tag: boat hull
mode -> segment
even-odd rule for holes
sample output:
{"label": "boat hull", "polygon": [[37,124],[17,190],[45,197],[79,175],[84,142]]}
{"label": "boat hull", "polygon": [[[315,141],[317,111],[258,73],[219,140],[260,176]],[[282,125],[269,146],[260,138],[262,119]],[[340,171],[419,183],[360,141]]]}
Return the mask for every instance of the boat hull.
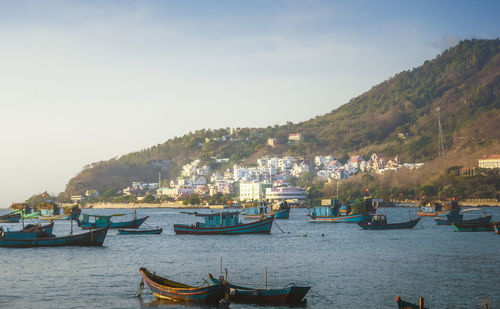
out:
{"label": "boat hull", "polygon": [[142,230],[128,230],[120,229],[118,230],[118,234],[125,235],[133,235],[131,234],[140,235],[157,234],[161,234],[162,232],[162,228],[158,228],[160,229]]}
{"label": "boat hull", "polygon": [[37,238],[27,239],[10,239],[0,238],[0,247],[22,248],[37,247],[48,247],[71,246],[102,246],[107,233],[107,228],[93,230],[81,234],[58,237]]}
{"label": "boat hull", "polygon": [[449,213],[449,211],[436,211],[432,212],[420,211],[416,211],[417,215],[421,217],[427,217],[425,216],[435,217],[441,215],[445,215]]}
{"label": "boat hull", "polygon": [[487,223],[491,221],[492,216],[490,215],[491,216],[487,216],[474,219],[466,220],[454,220],[442,219],[438,217],[437,216],[435,220],[437,224],[438,225],[450,225],[453,223]]}
{"label": "boat hull", "polygon": [[373,215],[371,212],[366,212],[364,213],[351,215],[339,216],[310,216],[309,219],[310,222],[318,222],[339,223],[355,223],[362,222],[370,220]]}
{"label": "boat hull", "polygon": [[[112,222],[108,224],[108,228],[112,229],[129,228],[139,228],[146,220],[149,216],[144,217],[136,219],[130,221],[116,222]],[[103,224],[101,224],[103,225],[89,222],[82,221],[78,219],[77,220],[78,226],[83,229],[88,229],[103,228],[107,226]]]}
{"label": "boat hull", "polygon": [[208,227],[204,228],[191,225],[177,224],[174,225],[174,230],[176,234],[188,234],[203,235],[226,234],[241,234],[264,233],[270,233],[272,225],[274,218],[266,218],[266,219],[244,224],[230,226],[212,227]]}
{"label": "boat hull", "polygon": [[[303,299],[311,287],[301,287],[293,285],[277,289],[256,289],[234,285],[230,283],[227,283],[227,287],[229,291],[229,298],[230,302],[235,302],[265,304],[273,304],[284,305],[286,304],[290,305],[304,303]],[[219,284],[222,282],[217,279],[210,277],[212,284]]]}
{"label": "boat hull", "polygon": [[493,225],[492,223],[460,223],[456,222],[458,223],[452,223],[451,225],[456,231],[463,232],[477,232],[488,231],[492,231],[494,230]]}
{"label": "boat hull", "polygon": [[422,218],[417,218],[417,219],[406,222],[389,224],[372,224],[372,222],[358,222],[359,226],[366,230],[380,230],[401,229],[410,229],[416,226],[420,220]]}
{"label": "boat hull", "polygon": [[162,283],[165,279],[151,273],[144,268],[140,268],[140,272],[144,281],[156,298],[174,301],[186,301],[210,303],[216,303],[224,297],[226,288],[224,284],[210,285],[202,287],[194,287],[176,283],[174,282],[175,286],[163,284]]}

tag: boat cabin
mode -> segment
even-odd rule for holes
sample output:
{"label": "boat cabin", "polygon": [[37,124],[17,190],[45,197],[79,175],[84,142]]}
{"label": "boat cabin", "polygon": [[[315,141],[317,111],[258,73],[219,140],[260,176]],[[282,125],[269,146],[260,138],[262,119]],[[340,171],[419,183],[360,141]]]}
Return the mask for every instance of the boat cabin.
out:
{"label": "boat cabin", "polygon": [[239,212],[219,212],[221,213],[201,214],[196,213],[193,215],[200,217],[204,217],[204,222],[196,222],[196,227],[203,228],[207,228],[227,226],[232,226],[242,224],[242,223],[239,219]]}
{"label": "boat cabin", "polygon": [[94,224],[94,222],[96,226],[106,226],[111,223],[111,217],[113,216],[100,215],[96,215],[82,214],[82,221],[85,223],[89,223]]}
{"label": "boat cabin", "polygon": [[21,211],[26,214],[30,214],[32,210],[28,203],[14,203],[9,207],[15,211]]}
{"label": "boat cabin", "polygon": [[49,202],[45,202],[39,204],[38,208],[42,216],[51,216],[58,215],[60,214],[60,210],[59,206],[55,203]]}

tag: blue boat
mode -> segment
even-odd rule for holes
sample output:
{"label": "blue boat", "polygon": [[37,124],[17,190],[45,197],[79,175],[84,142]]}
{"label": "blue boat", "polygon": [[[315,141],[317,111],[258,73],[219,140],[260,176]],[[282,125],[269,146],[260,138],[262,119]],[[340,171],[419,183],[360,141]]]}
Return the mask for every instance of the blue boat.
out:
{"label": "blue boat", "polygon": [[226,287],[224,283],[209,285],[202,285],[197,287],[173,281],[150,272],[145,268],[141,267],[139,271],[142,275],[143,280],[147,285],[155,297],[159,299],[164,299],[174,301],[187,301],[209,303],[218,303],[225,295]]}
{"label": "blue boat", "polygon": [[123,214],[107,215],[98,215],[82,214],[82,219],[76,218],[77,223],[80,228],[85,229],[91,229],[107,227],[111,229],[130,228],[139,228],[146,220],[149,217],[147,216],[141,218],[137,218],[134,214],[134,219],[130,221],[112,222],[110,218],[118,216],[123,216]]}
{"label": "blue boat", "polygon": [[372,199],[365,199],[367,200],[351,202],[346,205],[342,206],[337,200],[333,200],[332,206],[321,206],[313,207],[308,216],[310,222],[348,223],[357,223],[371,220],[372,217],[375,211],[372,205]]}
{"label": "blue boat", "polygon": [[1,216],[0,217],[0,223],[17,223],[19,222],[21,218],[21,214],[19,213],[12,212]]}
{"label": "blue boat", "polygon": [[246,219],[260,219],[266,217],[274,216],[275,219],[289,219],[290,209],[289,205],[286,201],[282,201],[271,206],[265,204],[257,206],[252,207],[245,209],[245,212],[240,214]]}
{"label": "blue boat", "polygon": [[[264,289],[258,289],[240,286],[228,282],[226,283],[229,296],[229,301],[237,303],[239,302],[244,303],[270,304],[281,305],[296,305],[305,303],[304,297],[311,288],[308,286],[296,286],[292,283],[282,288]],[[222,278],[216,279],[209,273],[209,279],[211,284],[219,284],[223,282]]]}
{"label": "blue boat", "polygon": [[45,203],[41,203],[38,205],[38,209],[40,213],[39,216],[55,216],[60,215],[60,208],[56,203],[50,202],[43,202]]}
{"label": "blue boat", "polygon": [[225,212],[205,214],[201,214],[196,212],[186,214],[188,214],[204,218],[204,222],[197,222],[193,225],[179,224],[174,224],[174,230],[176,234],[192,234],[201,235],[224,234],[239,234],[262,233],[270,233],[274,218],[273,216],[249,223],[243,224],[239,219],[239,212]]}
{"label": "blue boat", "polygon": [[48,247],[71,246],[102,246],[107,233],[108,228],[102,228],[79,234],[60,237],[41,237],[24,239],[8,238],[0,237],[0,247],[22,248],[37,247]]}
{"label": "blue boat", "polygon": [[4,239],[28,239],[48,237],[53,237],[53,234],[52,234],[54,223],[52,223],[43,226],[39,224],[33,225],[35,224],[30,224],[26,226],[21,230],[17,231],[4,230],[3,227],[0,227],[0,236]]}
{"label": "blue boat", "polygon": [[464,220],[462,215],[464,214],[460,213],[460,209],[452,209],[449,214],[446,215],[446,220],[443,216],[437,217],[435,219],[437,225],[450,225],[453,223],[487,223],[491,221],[492,217],[492,215],[487,216],[485,212],[482,217],[471,219]]}
{"label": "blue boat", "polygon": [[398,223],[387,223],[387,219],[385,214],[377,214],[373,216],[371,221],[360,222],[356,223],[365,230],[378,230],[401,229],[410,229],[416,226],[421,219],[420,217],[415,219],[410,219],[410,221]]}
{"label": "blue boat", "polygon": [[135,229],[131,230],[121,229],[118,230],[118,234],[122,235],[139,234],[137,235],[156,234],[161,234],[162,232],[162,228],[157,228],[155,229]]}

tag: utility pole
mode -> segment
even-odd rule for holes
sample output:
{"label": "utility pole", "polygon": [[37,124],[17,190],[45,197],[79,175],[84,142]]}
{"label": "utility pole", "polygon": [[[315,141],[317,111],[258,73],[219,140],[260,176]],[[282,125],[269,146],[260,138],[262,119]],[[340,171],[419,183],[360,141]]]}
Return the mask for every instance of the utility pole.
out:
{"label": "utility pole", "polygon": [[438,141],[438,153],[439,157],[444,156],[444,145],[442,131],[442,127],[440,119],[440,107],[436,107],[436,112],[438,120],[438,128],[439,132]]}

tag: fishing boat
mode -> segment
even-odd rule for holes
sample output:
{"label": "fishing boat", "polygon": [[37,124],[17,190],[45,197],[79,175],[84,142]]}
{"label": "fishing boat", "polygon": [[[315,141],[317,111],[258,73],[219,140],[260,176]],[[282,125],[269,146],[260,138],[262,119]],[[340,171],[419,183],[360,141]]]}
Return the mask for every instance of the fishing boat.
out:
{"label": "fishing boat", "polygon": [[410,217],[410,221],[398,223],[390,223],[392,224],[387,223],[387,219],[385,214],[377,214],[373,216],[372,221],[360,222],[356,223],[365,230],[377,230],[400,229],[411,229],[417,225],[421,218],[411,219]]}
{"label": "fishing boat", "polygon": [[1,216],[0,217],[0,223],[17,223],[19,222],[21,218],[21,214],[19,213],[12,212]]}
{"label": "fishing boat", "polygon": [[31,239],[36,238],[53,237],[53,230],[54,222],[46,225],[36,224],[30,224],[26,226],[21,230],[17,231],[9,231],[11,230],[4,231],[3,227],[0,228],[1,237],[5,239]]}
{"label": "fishing boat", "polygon": [[35,211],[26,203],[13,203],[9,208],[13,210],[14,213],[18,213],[20,214],[22,219],[37,219],[40,212],[39,211]]}
{"label": "fishing boat", "polygon": [[440,203],[436,202],[435,203],[432,207],[429,203],[427,206],[423,206],[419,208],[420,209],[416,211],[417,215],[421,217],[426,216],[432,216],[434,217],[440,215],[444,215],[448,214],[448,210],[442,210],[442,207]]}
{"label": "fishing boat", "polygon": [[147,285],[155,297],[159,299],[164,299],[174,301],[188,301],[210,303],[218,303],[225,295],[226,287],[224,283],[208,285],[201,285],[197,287],[173,281],[150,272],[146,268],[142,267],[139,270],[142,275],[142,279]]}
{"label": "fishing boat", "polygon": [[162,232],[162,228],[158,228],[154,229],[134,229],[130,230],[124,229],[120,229],[118,230],[118,234],[125,235],[136,234],[140,235],[153,234],[161,234]]}
{"label": "fishing boat", "polygon": [[128,221],[112,222],[111,219],[112,217],[123,216],[123,214],[105,215],[97,215],[83,214],[81,215],[82,219],[76,218],[77,223],[80,228],[85,229],[90,229],[108,227],[111,229],[130,228],[139,228],[146,220],[150,216],[146,216],[141,218],[137,218],[134,212],[134,216],[133,220]]}
{"label": "fishing boat", "polygon": [[39,220],[69,220],[71,219],[76,220],[80,215],[82,210],[77,206],[79,205],[70,205],[72,206],[67,206],[63,208],[63,214],[51,215],[44,215],[41,213],[38,217]]}
{"label": "fishing boat", "polygon": [[[282,288],[266,289],[259,289],[240,286],[228,282],[226,283],[230,302],[235,302],[264,304],[287,305],[295,305],[307,302],[303,299],[310,289],[310,286],[299,287],[292,283]],[[223,282],[222,278],[216,279],[209,273],[209,279],[212,284],[219,284]]]}
{"label": "fishing boat", "polygon": [[323,222],[336,223],[340,222],[347,223],[357,223],[371,220],[375,210],[372,205],[372,199],[367,199],[363,201],[354,201],[342,206],[337,200],[334,200],[331,206],[321,206],[313,207],[308,216],[310,222]]}
{"label": "fishing boat", "polygon": [[397,296],[396,298],[396,302],[398,306],[398,309],[425,309],[428,307],[424,307],[424,299],[421,297],[420,297],[418,305],[405,301],[402,300],[401,297]]}
{"label": "fishing boat", "polygon": [[[485,212],[483,212],[483,216],[478,218],[472,219],[468,219],[464,220],[463,217],[464,217],[462,212],[461,214],[459,209],[452,209],[449,214],[446,215],[445,218],[441,216],[435,218],[435,222],[439,225],[450,225],[453,223],[488,223],[492,220],[492,215],[487,216]],[[479,210],[480,209],[468,209],[463,211],[463,212]]]}
{"label": "fishing boat", "polygon": [[40,213],[39,216],[55,216],[60,215],[60,208],[56,203],[52,202],[43,202],[38,205],[38,209]]}
{"label": "fishing boat", "polygon": [[87,232],[79,234],[60,237],[42,237],[23,239],[0,237],[0,247],[22,248],[35,247],[48,247],[71,246],[102,246],[108,230],[107,228],[100,228],[102,229],[97,229]]}
{"label": "fishing boat", "polygon": [[451,224],[451,225],[456,231],[463,232],[475,232],[488,231],[492,231],[494,230],[493,223],[489,222],[483,223],[472,223],[456,222]]}
{"label": "fishing boat", "polygon": [[187,212],[186,214],[204,218],[204,222],[197,222],[193,225],[179,224],[174,224],[174,230],[176,234],[194,234],[201,235],[224,234],[239,234],[262,233],[270,233],[274,218],[273,216],[252,222],[243,224],[239,219],[239,212],[225,212],[204,214],[195,212]]}
{"label": "fishing boat", "polygon": [[240,214],[246,219],[259,219],[263,217],[267,217],[274,216],[275,219],[289,219],[290,209],[289,205],[288,205],[287,201],[282,201],[269,207],[267,204],[263,204],[245,209],[245,212]]}

